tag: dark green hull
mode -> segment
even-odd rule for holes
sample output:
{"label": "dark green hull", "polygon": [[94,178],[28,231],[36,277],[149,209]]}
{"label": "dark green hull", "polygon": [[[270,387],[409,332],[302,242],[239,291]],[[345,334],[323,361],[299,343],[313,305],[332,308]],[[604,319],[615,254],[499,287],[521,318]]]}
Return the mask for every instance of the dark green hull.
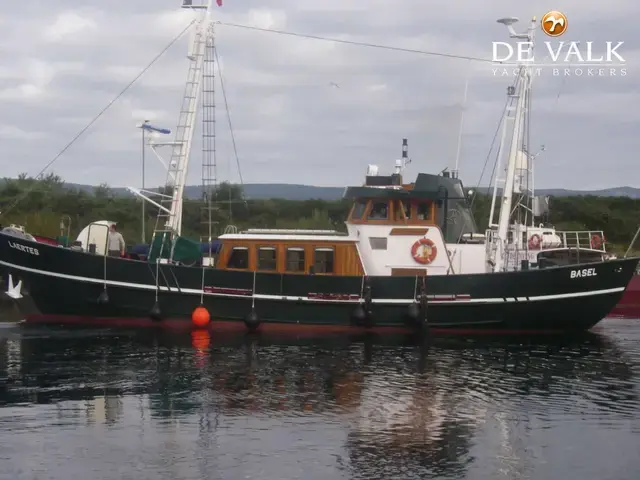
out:
{"label": "dark green hull", "polygon": [[[28,321],[47,321],[59,323],[82,322],[113,325],[168,324],[191,325],[191,312],[202,302],[211,314],[212,326],[245,328],[246,317],[253,311],[261,329],[330,327],[335,329],[366,328],[423,328],[426,322],[432,331],[445,330],[520,332],[573,331],[590,329],[609,313],[620,299],[638,263],[638,259],[615,260],[580,266],[579,270],[590,269],[590,275],[572,278],[571,273],[576,267],[562,267],[516,272],[428,277],[424,286],[417,277],[339,277],[316,275],[296,275],[225,271],[208,268],[160,265],[124,259],[106,258],[0,235],[0,263],[11,272],[15,283],[21,278],[28,286],[29,296],[40,313],[26,316]],[[152,319],[150,314],[157,297],[161,320]],[[99,304],[98,299],[106,289],[108,301]]]}

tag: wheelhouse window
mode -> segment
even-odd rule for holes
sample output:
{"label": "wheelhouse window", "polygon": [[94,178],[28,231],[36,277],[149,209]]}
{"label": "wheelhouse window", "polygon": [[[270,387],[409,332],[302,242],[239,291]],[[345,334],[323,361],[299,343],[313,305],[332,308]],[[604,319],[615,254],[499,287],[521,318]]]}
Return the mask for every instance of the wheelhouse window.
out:
{"label": "wheelhouse window", "polygon": [[351,214],[351,218],[355,220],[363,219],[362,218],[366,210],[367,205],[367,201],[365,200],[357,200],[353,207],[352,213]]}
{"label": "wheelhouse window", "polygon": [[269,271],[277,269],[277,252],[275,247],[268,246],[270,247],[259,247],[258,252],[258,270],[267,270]]}
{"label": "wheelhouse window", "polygon": [[417,204],[417,218],[420,220],[430,220],[431,210],[431,202],[421,202]]}
{"label": "wheelhouse window", "polygon": [[401,202],[402,206],[402,208],[407,219],[411,219],[411,206],[410,202],[405,200]]}
{"label": "wheelhouse window", "polygon": [[304,272],[305,268],[305,252],[304,248],[300,247],[289,247],[286,252],[286,271],[291,272]]}
{"label": "wheelhouse window", "polygon": [[388,206],[387,202],[373,202],[372,205],[371,210],[368,216],[368,219],[373,220],[387,220],[389,212],[388,211]]}
{"label": "wheelhouse window", "polygon": [[333,248],[315,248],[314,268],[314,272],[321,274],[329,274],[334,273],[334,261],[335,253]]}
{"label": "wheelhouse window", "polygon": [[410,202],[398,200],[394,202],[394,217],[395,221],[402,221],[410,219],[410,215],[411,211]]}
{"label": "wheelhouse window", "polygon": [[228,260],[227,264],[227,268],[238,269],[245,269],[249,268],[249,251],[247,247],[233,247]]}

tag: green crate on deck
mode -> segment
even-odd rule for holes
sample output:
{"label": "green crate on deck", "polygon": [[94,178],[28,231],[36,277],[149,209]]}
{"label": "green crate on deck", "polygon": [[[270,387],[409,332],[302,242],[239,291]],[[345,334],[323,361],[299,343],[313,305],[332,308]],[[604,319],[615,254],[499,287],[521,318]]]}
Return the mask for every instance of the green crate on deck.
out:
{"label": "green crate on deck", "polygon": [[[181,236],[176,238],[172,245],[169,232],[158,233],[154,238],[149,249],[148,261],[154,263],[160,256],[160,251],[162,250],[161,258],[166,259],[170,258],[173,247],[173,260],[179,262],[187,264],[192,264],[201,258],[200,243],[190,239]],[[164,239],[164,248],[161,247]]]}

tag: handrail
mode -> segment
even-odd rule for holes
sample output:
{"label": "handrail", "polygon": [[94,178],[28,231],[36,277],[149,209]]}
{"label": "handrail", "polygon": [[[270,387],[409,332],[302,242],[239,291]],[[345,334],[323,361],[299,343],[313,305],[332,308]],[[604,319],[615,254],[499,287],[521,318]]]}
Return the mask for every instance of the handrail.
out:
{"label": "handrail", "polygon": [[87,233],[87,251],[90,243],[90,236],[91,228],[94,227],[102,227],[106,228],[107,232],[107,234],[105,238],[105,247],[104,252],[106,257],[108,250],[109,232],[110,226],[108,225],[94,223],[90,223],[88,226]]}
{"label": "handrail", "polygon": [[[61,235],[64,236],[64,231],[65,227],[66,225],[66,231],[67,242],[70,242],[69,241],[71,222],[72,221],[70,215],[66,214],[62,215],[60,221]],[[64,220],[66,219],[67,221],[65,226]]]}

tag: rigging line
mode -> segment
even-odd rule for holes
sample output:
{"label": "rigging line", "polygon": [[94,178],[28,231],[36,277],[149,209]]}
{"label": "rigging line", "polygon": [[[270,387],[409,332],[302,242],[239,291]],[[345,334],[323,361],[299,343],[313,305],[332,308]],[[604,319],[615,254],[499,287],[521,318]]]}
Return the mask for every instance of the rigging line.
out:
{"label": "rigging line", "polygon": [[[504,151],[499,146],[496,152],[496,160],[495,160],[489,182],[490,187],[495,180],[497,186],[499,172],[498,174],[496,171],[501,154],[504,155]],[[507,98],[503,112],[503,121],[507,121],[504,119],[504,115],[508,107],[511,102],[511,98]],[[518,82],[522,80],[519,75],[514,81],[513,86],[515,89],[518,85]],[[509,148],[508,152],[510,152],[510,145]],[[513,124],[515,126],[515,120]],[[505,169],[508,167],[505,165]],[[503,189],[503,195],[504,193],[504,187]]]}
{"label": "rigging line", "polygon": [[554,106],[554,109],[556,109],[559,101],[559,99],[562,93],[564,85],[565,85],[566,76],[563,76],[558,92]]}
{"label": "rigging line", "polygon": [[[218,75],[220,79],[221,89],[225,106],[227,117],[232,143],[234,154],[236,161],[241,186],[244,186],[240,163],[237,150],[236,142],[231,119],[223,77],[222,71],[220,68],[220,64],[218,56],[218,48],[216,47],[214,51],[216,62],[218,66]],[[243,192],[242,196],[246,207],[248,205]]]}
{"label": "rigging line", "polygon": [[[70,142],[60,151],[53,158],[33,179],[37,179],[43,175],[45,171],[51,167],[95,122],[102,117],[105,112],[118,100],[146,73],[188,30],[195,21],[193,20],[170,42],[155,56],[147,66],[143,68],[137,76],[123,88],[92,120],[74,136]],[[38,186],[35,182],[31,187],[26,190],[6,209],[1,212],[0,216],[5,215],[13,209]]]}
{"label": "rigging line", "polygon": [[[473,191],[473,195],[469,204],[470,210],[473,206],[478,194],[478,190],[483,177],[494,146],[498,135],[501,129],[505,113],[509,105],[510,100],[508,96],[504,104],[499,121],[493,136],[489,151],[486,156],[482,171],[476,186]],[[496,162],[495,160],[489,183],[488,191],[490,192],[491,186],[497,165],[498,157],[502,152],[497,151],[496,154]],[[459,243],[465,230],[462,230],[458,238],[457,243]],[[514,80],[514,87],[517,83],[517,80]]]}
{"label": "rigging line", "polygon": [[362,42],[334,38],[273,29],[265,28],[233,23],[219,21],[215,23],[225,26],[233,27],[288,36],[311,39],[344,44],[389,50],[401,52],[411,53],[457,59],[463,59],[489,63],[498,63],[491,59],[469,56],[452,54],[423,50],[406,48],[387,45]]}
{"label": "rigging line", "polygon": [[[469,208],[472,209],[478,194],[478,190],[483,177],[494,146],[498,135],[501,129],[502,124],[504,115],[508,106],[509,100],[507,97],[501,115],[501,121],[499,121],[496,129],[488,152],[477,184],[474,190],[473,196],[469,204]],[[495,167],[497,164],[497,160],[494,164],[494,168],[490,179],[489,186],[489,190],[490,192],[491,183],[493,176],[495,172]],[[459,243],[465,230],[461,230],[460,234],[457,241]]]}
{"label": "rigging line", "polygon": [[566,76],[563,76],[558,91],[552,110],[554,114],[556,113],[558,106],[559,100],[563,91],[564,85],[565,87]]}
{"label": "rigging line", "polygon": [[[501,120],[499,121],[496,129],[493,136],[489,151],[487,154],[480,177],[476,186],[473,197],[470,203],[470,206],[473,206],[477,195],[477,191],[479,187],[483,177],[494,146],[496,140],[501,128],[505,112],[508,107],[509,102],[509,98],[506,99],[500,116]],[[494,169],[490,178],[490,182],[489,189],[495,172],[495,164]]]}

